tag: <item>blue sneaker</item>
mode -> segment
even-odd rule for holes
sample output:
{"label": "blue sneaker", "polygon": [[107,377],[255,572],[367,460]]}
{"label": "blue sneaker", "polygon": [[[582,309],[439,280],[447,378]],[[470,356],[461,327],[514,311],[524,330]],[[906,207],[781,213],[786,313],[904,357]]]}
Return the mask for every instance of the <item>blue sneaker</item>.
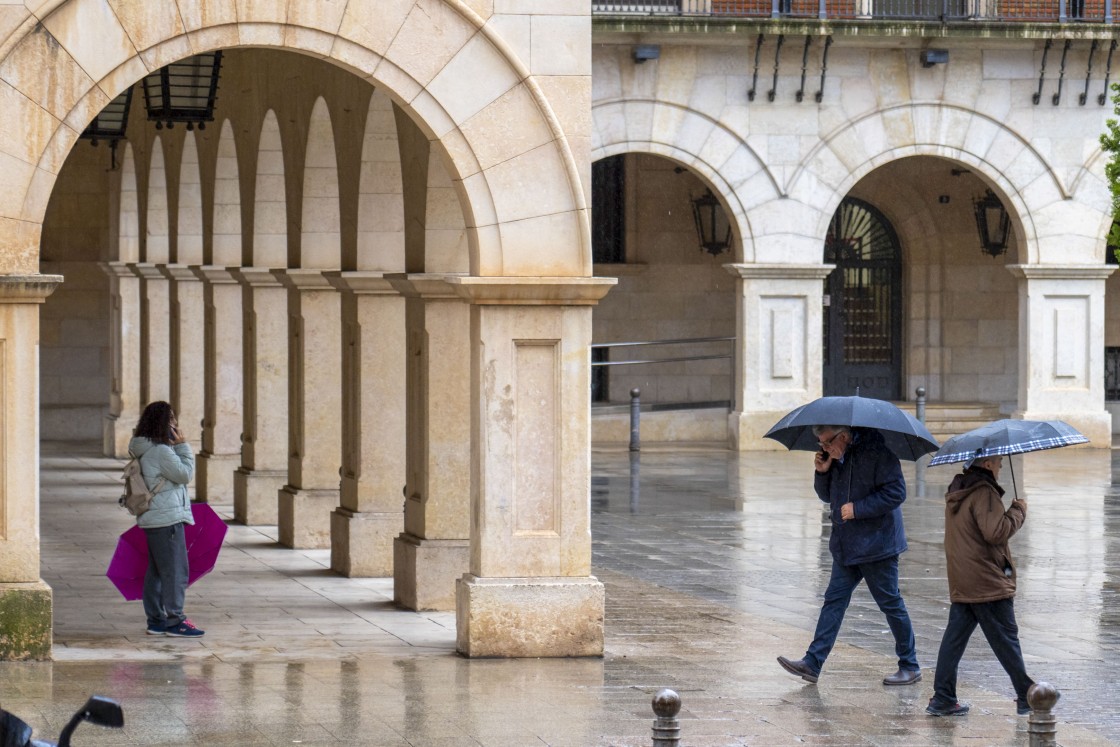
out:
{"label": "blue sneaker", "polygon": [[158,636],[164,636],[166,633],[166,625],[154,624],[148,624],[146,631],[147,635]]}
{"label": "blue sneaker", "polygon": [[205,634],[203,630],[198,629],[189,619],[185,619],[174,625],[169,625],[164,629],[164,634],[171,637],[186,637],[190,638],[203,636]]}

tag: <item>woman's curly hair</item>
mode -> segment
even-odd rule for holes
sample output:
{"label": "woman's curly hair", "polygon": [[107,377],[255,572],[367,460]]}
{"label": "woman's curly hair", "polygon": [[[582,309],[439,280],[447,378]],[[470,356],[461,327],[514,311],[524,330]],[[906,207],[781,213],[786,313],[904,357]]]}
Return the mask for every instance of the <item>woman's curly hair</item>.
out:
{"label": "woman's curly hair", "polygon": [[154,442],[168,445],[172,445],[174,441],[171,428],[174,417],[174,412],[170,404],[164,401],[156,401],[146,405],[132,434],[137,437],[145,437]]}

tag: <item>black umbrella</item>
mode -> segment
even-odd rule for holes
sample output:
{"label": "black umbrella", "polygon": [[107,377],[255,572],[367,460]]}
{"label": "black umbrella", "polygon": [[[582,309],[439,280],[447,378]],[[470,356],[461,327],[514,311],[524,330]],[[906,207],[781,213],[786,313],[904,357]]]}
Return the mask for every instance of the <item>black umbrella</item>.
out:
{"label": "black umbrella", "polygon": [[[1062,420],[1051,420],[1047,421],[1002,419],[950,438],[941,448],[930,462],[930,466],[967,461],[988,457],[1026,453],[1088,442],[1088,438]],[[1014,491],[1017,496],[1013,466],[1009,460]]]}
{"label": "black umbrella", "polygon": [[774,439],[792,450],[819,451],[818,438],[812,433],[813,426],[841,426],[876,429],[882,434],[889,449],[901,459],[915,460],[924,455],[938,450],[939,444],[921,422],[891,403],[882,400],[857,396],[831,396],[819,398],[788,413],[765,434],[766,438]]}

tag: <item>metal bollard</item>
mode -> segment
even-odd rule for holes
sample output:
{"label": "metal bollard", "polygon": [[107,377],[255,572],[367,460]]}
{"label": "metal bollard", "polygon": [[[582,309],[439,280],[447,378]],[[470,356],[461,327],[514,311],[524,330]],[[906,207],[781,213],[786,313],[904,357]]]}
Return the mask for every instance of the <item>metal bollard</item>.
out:
{"label": "metal bollard", "polygon": [[916,390],[916,406],[915,404],[916,419],[920,422],[924,424],[925,420],[926,402],[926,391],[924,387],[919,386]]}
{"label": "metal bollard", "polygon": [[653,747],[678,747],[680,743],[680,724],[677,715],[681,708],[681,701],[679,695],[673,690],[666,688],[657,692],[652,701],[652,707],[656,717],[652,730],[653,738],[652,743]]}
{"label": "metal bollard", "polygon": [[629,451],[640,451],[640,388],[633,388],[630,393],[631,397],[630,408],[630,432]]}
{"label": "metal bollard", "polygon": [[1057,720],[1052,710],[1060,696],[1059,691],[1049,683],[1038,681],[1030,687],[1027,694],[1027,700],[1032,710],[1028,719],[1029,747],[1056,747],[1056,724]]}

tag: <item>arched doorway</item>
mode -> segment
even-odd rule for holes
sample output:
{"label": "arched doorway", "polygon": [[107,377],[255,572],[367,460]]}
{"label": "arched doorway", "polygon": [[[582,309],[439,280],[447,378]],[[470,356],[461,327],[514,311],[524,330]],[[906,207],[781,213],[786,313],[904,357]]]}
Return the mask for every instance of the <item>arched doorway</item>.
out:
{"label": "arched doorway", "polygon": [[849,196],[841,204],[830,223],[825,242],[824,261],[836,266],[826,280],[823,346],[823,390],[825,395],[860,395],[890,400],[899,398],[901,384],[901,251],[896,232],[884,215],[870,203]]}

